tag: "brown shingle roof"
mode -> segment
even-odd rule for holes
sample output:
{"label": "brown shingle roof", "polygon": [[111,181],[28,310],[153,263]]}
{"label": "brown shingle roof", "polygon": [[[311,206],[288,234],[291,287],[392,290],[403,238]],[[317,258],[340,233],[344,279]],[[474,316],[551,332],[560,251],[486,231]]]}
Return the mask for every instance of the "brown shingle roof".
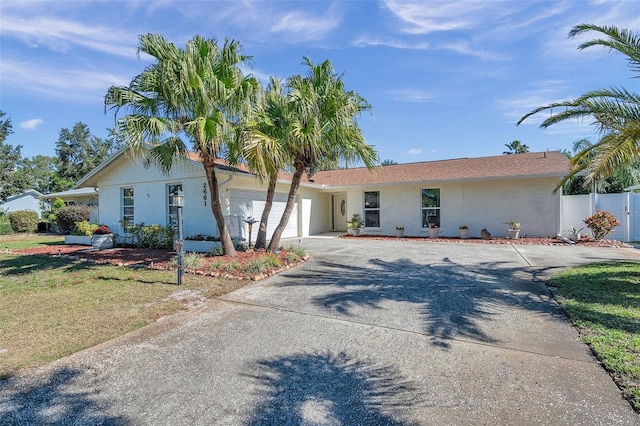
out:
{"label": "brown shingle roof", "polygon": [[432,182],[506,178],[511,177],[518,177],[551,176],[564,177],[569,171],[569,159],[557,150],[547,152],[527,153],[474,158],[466,158],[425,162],[402,164],[379,167],[372,172],[365,168],[357,168],[318,172],[312,178],[317,185],[342,186],[420,182],[428,181]]}

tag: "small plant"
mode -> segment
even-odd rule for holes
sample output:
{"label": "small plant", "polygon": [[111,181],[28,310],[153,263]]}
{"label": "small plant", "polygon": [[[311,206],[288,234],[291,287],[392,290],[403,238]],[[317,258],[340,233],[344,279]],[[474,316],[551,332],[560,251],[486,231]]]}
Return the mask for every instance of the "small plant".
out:
{"label": "small plant", "polygon": [[263,258],[257,258],[248,262],[243,271],[247,274],[259,274],[265,272],[269,269],[267,264],[264,262]]}
{"label": "small plant", "polygon": [[362,219],[359,214],[353,214],[351,220],[347,222],[347,227],[350,229],[361,229],[364,225],[364,223]]}
{"label": "small plant", "polygon": [[222,269],[225,263],[223,259],[215,259],[210,262],[209,267],[210,271],[216,271]]}
{"label": "small plant", "polygon": [[230,272],[236,271],[240,269],[241,267],[240,263],[236,260],[232,260],[230,261],[224,265],[223,270]]}
{"label": "small plant", "polygon": [[461,225],[460,224],[459,229],[463,230],[461,229],[468,229],[468,226],[465,224]]}
{"label": "small plant", "polygon": [[597,210],[594,214],[584,220],[585,225],[591,230],[593,237],[597,240],[602,240],[606,236],[612,234],[615,227],[622,225],[610,212]]}
{"label": "small plant", "polygon": [[292,245],[286,249],[287,253],[286,260],[289,262],[298,262],[302,260],[306,256],[306,252],[304,248],[300,246],[294,246]]}
{"label": "small plant", "polygon": [[209,254],[212,256],[220,256],[224,255],[224,252],[222,247],[221,246],[219,247],[214,247],[210,250]]}
{"label": "small plant", "polygon": [[186,252],[183,257],[183,265],[186,270],[192,271],[201,268],[203,264],[203,260],[205,255],[201,253],[191,252]]}
{"label": "small plant", "polygon": [[519,222],[512,221],[508,221],[504,223],[507,224],[511,230],[516,230],[520,229],[520,225],[521,226]]}
{"label": "small plant", "polygon": [[429,226],[429,228],[433,229],[437,229],[438,227],[436,223],[430,223]]}
{"label": "small plant", "polygon": [[103,235],[112,234],[112,232],[110,228],[106,225],[103,224],[98,226],[93,230],[93,235]]}
{"label": "small plant", "polygon": [[93,224],[88,221],[79,221],[81,222],[76,222],[75,227],[71,232],[71,235],[78,236],[91,236],[94,232],[98,226],[97,224]]}
{"label": "small plant", "polygon": [[403,226],[396,226],[395,229],[399,231],[404,231],[405,227]]}

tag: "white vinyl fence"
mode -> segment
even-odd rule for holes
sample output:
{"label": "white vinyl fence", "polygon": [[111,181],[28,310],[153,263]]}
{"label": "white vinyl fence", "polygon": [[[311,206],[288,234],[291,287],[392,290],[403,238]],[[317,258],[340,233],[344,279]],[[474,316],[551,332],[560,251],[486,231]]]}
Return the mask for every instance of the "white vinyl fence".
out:
{"label": "white vinyl fence", "polygon": [[596,210],[607,211],[615,216],[620,221],[621,226],[616,228],[613,234],[606,238],[624,241],[640,241],[640,194],[631,192],[627,192],[616,194],[607,194],[567,195],[562,197],[561,216],[561,226],[563,235],[567,237],[572,226],[578,229],[583,228],[582,233],[590,233],[584,224],[584,219],[594,214]]}

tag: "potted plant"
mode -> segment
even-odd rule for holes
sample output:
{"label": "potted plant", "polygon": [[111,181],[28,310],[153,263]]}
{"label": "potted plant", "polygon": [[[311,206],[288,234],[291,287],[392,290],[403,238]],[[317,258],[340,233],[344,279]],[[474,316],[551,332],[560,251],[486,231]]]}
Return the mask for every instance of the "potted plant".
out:
{"label": "potted plant", "polygon": [[429,226],[429,237],[433,239],[437,239],[438,237],[439,230],[437,225],[434,223],[430,223]]}
{"label": "potted plant", "polygon": [[359,236],[360,234],[360,230],[364,227],[364,223],[362,219],[359,214],[353,214],[352,218],[347,223],[347,228],[352,230],[352,232],[354,236]]}
{"label": "potted plant", "polygon": [[518,222],[513,221],[504,222],[509,226],[509,228],[507,238],[510,239],[518,239],[520,231],[520,223]]}
{"label": "potted plant", "polygon": [[404,230],[405,230],[404,226],[396,226],[396,237],[403,237],[404,235]]}
{"label": "potted plant", "polygon": [[469,238],[468,227],[466,224],[462,224],[464,225],[459,226],[459,235],[460,239],[467,239]]}
{"label": "potted plant", "polygon": [[114,244],[113,239],[113,234],[110,228],[106,225],[101,225],[94,229],[93,234],[91,239],[92,247],[99,250],[105,249],[112,248]]}
{"label": "potted plant", "polygon": [[581,238],[581,232],[584,228],[577,229],[575,226],[572,226],[569,232],[569,238],[573,241],[579,241]]}

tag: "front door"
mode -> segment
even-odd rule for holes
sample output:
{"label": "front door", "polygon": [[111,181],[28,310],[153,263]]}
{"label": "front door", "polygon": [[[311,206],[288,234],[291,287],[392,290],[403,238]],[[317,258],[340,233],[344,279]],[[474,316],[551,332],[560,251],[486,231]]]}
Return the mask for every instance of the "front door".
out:
{"label": "front door", "polygon": [[346,194],[336,194],[332,196],[333,198],[333,231],[346,231],[347,227],[347,207]]}

